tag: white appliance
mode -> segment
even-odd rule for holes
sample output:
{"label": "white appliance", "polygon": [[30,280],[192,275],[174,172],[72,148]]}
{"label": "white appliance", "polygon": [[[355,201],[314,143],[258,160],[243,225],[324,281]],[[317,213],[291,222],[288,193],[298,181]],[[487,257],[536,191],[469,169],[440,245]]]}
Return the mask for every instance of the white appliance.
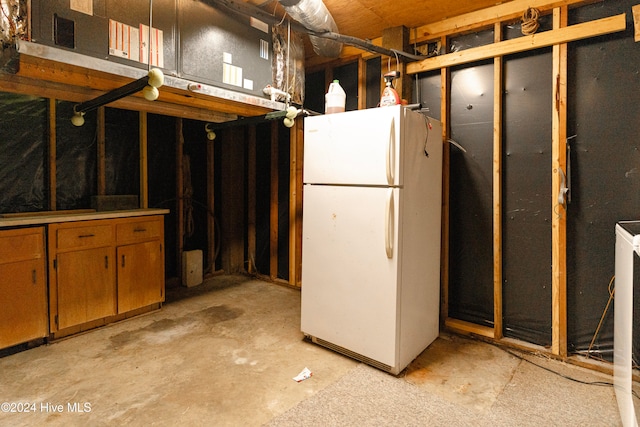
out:
{"label": "white appliance", "polygon": [[442,165],[442,132],[440,122],[399,105],[322,116],[306,117],[304,124],[304,167],[301,329],[314,342],[397,375],[439,335]]}
{"label": "white appliance", "polygon": [[614,323],[614,388],[623,427],[638,427],[638,422],[636,416],[632,393],[633,371],[633,326],[634,304],[634,266],[638,261],[638,255],[640,255],[640,221],[624,221],[616,224],[615,270]]}

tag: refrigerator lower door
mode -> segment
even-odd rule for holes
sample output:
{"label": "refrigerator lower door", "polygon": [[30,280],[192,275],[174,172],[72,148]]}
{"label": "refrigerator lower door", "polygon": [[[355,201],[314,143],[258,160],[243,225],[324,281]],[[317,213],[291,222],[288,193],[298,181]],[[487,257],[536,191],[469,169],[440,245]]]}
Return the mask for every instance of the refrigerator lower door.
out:
{"label": "refrigerator lower door", "polygon": [[397,221],[400,189],[361,187],[305,185],[303,227],[301,329],[307,335],[313,337],[315,341],[369,363],[378,362],[384,365],[378,367],[392,372],[397,360],[398,350],[397,340],[398,334],[398,237],[400,232]]}

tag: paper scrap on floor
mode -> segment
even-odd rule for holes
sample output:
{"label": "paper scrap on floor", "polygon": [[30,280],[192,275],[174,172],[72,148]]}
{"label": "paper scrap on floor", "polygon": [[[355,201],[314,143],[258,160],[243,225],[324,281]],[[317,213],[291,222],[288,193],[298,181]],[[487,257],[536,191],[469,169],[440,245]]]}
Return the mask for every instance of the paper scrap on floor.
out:
{"label": "paper scrap on floor", "polygon": [[297,376],[292,379],[296,381],[296,382],[300,382],[309,378],[312,376],[312,373],[306,366]]}

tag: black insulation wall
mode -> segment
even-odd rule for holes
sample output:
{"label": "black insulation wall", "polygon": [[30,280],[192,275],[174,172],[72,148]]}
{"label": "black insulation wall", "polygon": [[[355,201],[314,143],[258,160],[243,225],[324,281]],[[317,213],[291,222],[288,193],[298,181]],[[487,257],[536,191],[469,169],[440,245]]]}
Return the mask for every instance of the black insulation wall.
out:
{"label": "black insulation wall", "polygon": [[[493,61],[482,62],[458,67],[451,70],[450,136],[462,149],[452,144],[450,151],[450,229],[449,316],[455,318],[487,326],[493,326],[493,235],[492,226],[493,198],[492,170],[493,158]],[[451,41],[451,50],[459,50],[488,44],[493,41],[493,31],[487,31],[457,38]]]}
{"label": "black insulation wall", "polygon": [[[614,228],[616,221],[639,218],[640,194],[637,190],[640,166],[637,138],[640,115],[638,107],[640,51],[633,39],[632,0],[602,2],[570,10],[570,25],[623,13],[627,13],[627,32],[569,43],[568,110],[569,160],[572,185],[567,215],[567,255],[568,343],[570,352],[586,352],[593,338],[593,353],[611,361],[613,344],[613,305],[605,316],[599,335],[594,339],[594,334],[609,298],[608,285],[614,273]],[[555,196],[551,194],[551,131],[552,97],[551,49],[540,50],[504,57],[502,177],[503,318],[505,335],[548,347],[551,341],[551,222],[557,211]],[[465,151],[451,145],[450,243],[449,316],[487,326],[493,326],[493,230],[492,123],[493,61],[487,61],[451,68],[451,136]],[[420,75],[421,101],[428,104],[439,97],[439,72]],[[449,48],[458,50],[490,43],[494,39],[491,31],[451,39]],[[519,25],[504,27],[505,38],[519,37]],[[635,316],[634,342],[640,342],[640,316]],[[541,32],[551,28],[550,16],[541,21]],[[635,358],[640,361],[640,348],[635,349]],[[636,311],[640,313],[640,304],[636,301]]]}
{"label": "black insulation wall", "polygon": [[47,128],[48,103],[46,99],[29,96],[17,95],[0,92],[0,165],[0,213],[4,213],[46,210],[48,205],[46,188],[48,184],[46,179]]}
{"label": "black insulation wall", "polygon": [[[627,31],[569,44],[569,123],[568,136],[576,136],[570,140],[571,176],[571,200],[567,216],[568,328],[569,350],[584,353],[589,347],[609,299],[608,285],[614,274],[615,223],[621,220],[636,220],[640,218],[640,158],[638,138],[640,119],[638,104],[640,89],[640,46],[633,39],[634,27],[631,8],[638,1],[621,0],[602,2],[572,10],[570,14],[570,24],[588,21],[621,13],[627,13]],[[612,360],[613,338],[613,304],[594,342],[591,354]],[[640,316],[636,315],[633,328],[636,339],[640,328]],[[634,349],[635,360],[640,360],[640,347]]]}

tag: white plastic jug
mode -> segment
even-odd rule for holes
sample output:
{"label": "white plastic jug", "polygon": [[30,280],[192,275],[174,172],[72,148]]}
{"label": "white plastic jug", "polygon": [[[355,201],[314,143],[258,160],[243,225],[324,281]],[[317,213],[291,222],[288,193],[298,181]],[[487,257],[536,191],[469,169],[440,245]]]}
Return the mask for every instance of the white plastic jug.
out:
{"label": "white plastic jug", "polygon": [[325,96],[325,114],[337,113],[345,111],[346,97],[346,93],[340,85],[338,80],[334,80],[330,85],[328,91]]}

